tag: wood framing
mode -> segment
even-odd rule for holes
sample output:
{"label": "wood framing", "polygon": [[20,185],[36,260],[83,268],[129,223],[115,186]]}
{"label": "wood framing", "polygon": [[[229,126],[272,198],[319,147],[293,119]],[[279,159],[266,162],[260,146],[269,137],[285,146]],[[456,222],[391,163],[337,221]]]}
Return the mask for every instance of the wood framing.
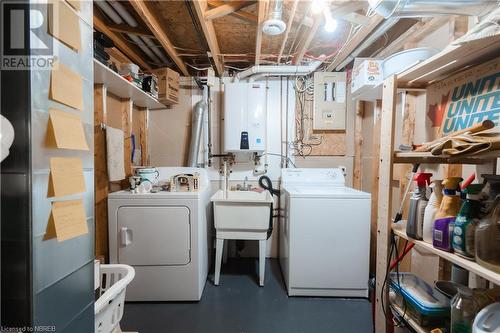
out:
{"label": "wood framing", "polygon": [[[237,18],[249,23],[253,24],[257,22],[257,16],[248,12],[244,11],[239,11],[228,14],[230,15]],[[208,5],[212,7],[216,7],[221,6],[225,4],[226,3],[222,1],[218,1],[208,0]]]}
{"label": "wood framing", "polygon": [[122,188],[128,188],[129,186],[128,177],[132,175],[132,164],[131,157],[132,153],[131,149],[132,149],[131,139],[133,124],[133,101],[130,99],[125,99],[121,101],[122,105],[122,112],[121,116],[122,128],[125,137],[124,140],[124,160],[125,178],[122,182]]}
{"label": "wood framing", "polygon": [[118,33],[116,33],[108,28],[106,23],[98,16],[94,15],[93,23],[95,28],[106,35],[114,42],[115,46],[119,49],[128,57],[138,65],[144,69],[150,71],[152,70],[151,66],[144,61],[142,56],[141,56],[129,47],[128,45]]}
{"label": "wood framing", "polygon": [[212,20],[230,14],[237,12],[242,9],[255,3],[257,1],[230,1],[232,2],[225,3],[212,9],[206,11],[204,15],[205,19]]}
{"label": "wood framing", "polygon": [[374,119],[372,140],[373,144],[372,173],[372,186],[371,191],[372,195],[371,200],[371,231],[370,236],[371,241],[370,248],[370,272],[373,273],[376,268],[376,256],[377,234],[378,199],[379,181],[379,168],[381,125],[381,114],[382,104],[381,100],[376,100],[374,104],[374,110],[373,119]]}
{"label": "wood framing", "polygon": [[353,186],[355,189],[362,190],[362,151],[363,137],[362,128],[365,104],[364,101],[357,101],[355,111],[355,120],[354,147],[355,151],[354,156]]}
{"label": "wood framing", "polygon": [[318,30],[320,26],[323,22],[324,21],[323,14],[315,19],[312,27],[308,31],[306,36],[303,40],[299,46],[298,52],[296,56],[293,61],[293,64],[300,64],[312,41]]}
{"label": "wood framing", "polygon": [[124,24],[121,24],[107,23],[107,27],[112,31],[120,33],[126,33],[140,36],[153,37],[154,37],[152,33],[150,31],[140,28],[136,27],[132,27],[128,25]]}
{"label": "wood framing", "polygon": [[362,28],[345,44],[340,53],[336,56],[331,64],[327,67],[327,71],[332,71],[348,57],[374,30],[384,19],[382,16],[374,15],[371,20],[370,24]]}
{"label": "wood framing", "polygon": [[208,45],[210,50],[211,55],[215,65],[215,70],[219,76],[223,75],[224,67],[219,57],[221,53],[218,44],[214,27],[212,21],[205,19],[205,13],[208,5],[206,0],[197,0],[192,2],[195,8],[196,13],[201,26],[203,31]]}
{"label": "wood framing", "polygon": [[383,86],[383,94],[380,132],[384,134],[380,136],[379,178],[378,201],[377,236],[377,254],[376,258],[377,262],[376,275],[376,311],[375,315],[376,333],[385,333],[387,319],[384,312],[388,310],[388,295],[383,288],[389,261],[391,227],[392,207],[392,192],[391,188],[393,168],[393,149],[395,137],[394,129],[397,88],[396,76],[394,75],[385,80]]}
{"label": "wood framing", "polygon": [[259,0],[257,6],[258,17],[257,22],[256,46],[255,57],[255,65],[259,65],[260,61],[262,45],[262,23],[264,22],[267,11],[268,4],[268,0]]}
{"label": "wood framing", "polygon": [[284,35],[277,60],[277,63],[280,63],[283,55],[284,49],[286,45],[291,28],[292,25],[294,21],[294,19],[296,12],[298,6],[299,0],[293,0],[294,2],[292,6],[292,8],[289,15],[290,15],[287,23],[287,27]]}
{"label": "wood framing", "polygon": [[184,75],[188,76],[189,73],[182,59],[178,55],[173,45],[156,18],[147,6],[147,2],[139,0],[130,0],[129,2],[138,14],[143,20],[163,47],[167,53],[177,66]]}

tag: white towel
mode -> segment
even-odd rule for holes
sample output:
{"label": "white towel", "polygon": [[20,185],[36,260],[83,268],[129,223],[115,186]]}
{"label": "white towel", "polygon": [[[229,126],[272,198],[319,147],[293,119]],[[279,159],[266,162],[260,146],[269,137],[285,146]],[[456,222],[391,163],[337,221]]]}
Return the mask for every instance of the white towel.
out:
{"label": "white towel", "polygon": [[125,179],[124,156],[124,133],[122,130],[113,128],[108,126],[106,128],[107,158],[107,165],[109,181],[117,181]]}

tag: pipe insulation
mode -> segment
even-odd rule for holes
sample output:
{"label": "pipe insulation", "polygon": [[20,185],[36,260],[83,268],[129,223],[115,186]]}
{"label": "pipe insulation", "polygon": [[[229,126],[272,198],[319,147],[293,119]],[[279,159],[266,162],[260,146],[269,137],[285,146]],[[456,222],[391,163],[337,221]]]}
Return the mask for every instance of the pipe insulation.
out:
{"label": "pipe insulation", "polygon": [[322,61],[315,61],[305,65],[297,66],[293,66],[285,65],[287,66],[273,65],[257,65],[250,68],[235,75],[235,81],[237,81],[249,78],[255,75],[264,76],[296,76],[307,75],[315,71],[322,63]]}
{"label": "pipe insulation", "polygon": [[198,167],[198,157],[199,155],[201,138],[204,119],[204,114],[207,113],[208,107],[204,99],[196,103],[192,113],[191,134],[191,141],[189,149],[188,160],[188,167]]}

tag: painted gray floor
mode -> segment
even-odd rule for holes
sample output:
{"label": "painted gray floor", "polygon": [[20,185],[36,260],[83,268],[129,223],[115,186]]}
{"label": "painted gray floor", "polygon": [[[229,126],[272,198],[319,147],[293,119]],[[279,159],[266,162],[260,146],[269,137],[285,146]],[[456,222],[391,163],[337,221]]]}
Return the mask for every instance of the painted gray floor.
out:
{"label": "painted gray floor", "polygon": [[201,302],[151,303],[127,303],[121,325],[123,331],[136,331],[140,333],[208,333],[212,332],[223,333],[243,332],[248,333],[293,333],[297,332],[314,333],[332,332],[337,333],[372,333],[371,305],[366,299],[349,299],[288,297],[283,283],[278,260],[268,260],[266,269],[265,286],[259,288],[257,278],[257,259],[230,259],[222,268],[220,286],[216,287],[212,282],[213,275],[209,276]]}

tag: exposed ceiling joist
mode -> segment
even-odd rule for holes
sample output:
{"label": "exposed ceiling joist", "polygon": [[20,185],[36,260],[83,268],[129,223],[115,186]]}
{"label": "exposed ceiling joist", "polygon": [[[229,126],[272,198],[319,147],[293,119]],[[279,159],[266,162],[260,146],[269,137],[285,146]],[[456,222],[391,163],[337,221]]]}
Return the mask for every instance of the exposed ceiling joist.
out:
{"label": "exposed ceiling joist", "polygon": [[[242,20],[246,22],[251,23],[253,24],[257,22],[257,16],[245,11],[241,11],[234,12],[230,14],[232,16]],[[226,3],[222,1],[218,1],[208,0],[208,5],[212,7],[217,7],[225,5]]]}
{"label": "exposed ceiling joist", "polygon": [[414,34],[425,26],[425,23],[421,21],[418,21],[411,27],[402,34],[397,38],[393,40],[390,44],[382,48],[380,52],[374,55],[375,57],[380,58],[384,58],[395,53],[403,48],[405,44],[409,41]]}
{"label": "exposed ceiling joist", "polygon": [[146,1],[136,0],[128,0],[137,13],[141,17],[153,34],[163,47],[172,60],[173,60],[182,73],[187,76],[189,75],[187,68],[183,61],[178,55],[173,45],[161,26],[155,16],[151,12],[146,5]]}
{"label": "exposed ceiling joist", "polygon": [[259,65],[260,61],[262,46],[262,24],[264,21],[265,17],[267,13],[268,5],[268,0],[259,0],[257,6],[258,17],[257,22],[257,31],[256,42],[255,61],[255,65]]}
{"label": "exposed ceiling joist", "polygon": [[146,70],[151,71],[152,70],[151,66],[144,61],[142,56],[141,56],[129,47],[129,46],[118,33],[116,33],[108,28],[106,23],[98,16],[94,15],[93,23],[95,28],[110,38],[118,49],[119,49],[128,57],[142,68]]}
{"label": "exposed ceiling joist", "polygon": [[108,23],[107,25],[110,30],[115,32],[122,33],[126,33],[141,36],[150,37],[154,37],[152,33],[150,31],[140,28],[136,27],[132,27],[126,24],[120,24]]}
{"label": "exposed ceiling joist", "polygon": [[295,64],[300,64],[312,41],[318,30],[320,26],[324,20],[323,15],[319,15],[314,21],[314,23],[312,27],[305,33],[307,34],[299,46],[298,52],[296,56],[293,60],[294,65]]}
{"label": "exposed ceiling joist", "polygon": [[227,3],[226,3],[206,11],[204,15],[206,20],[212,20],[230,14],[237,12],[242,9],[255,3],[257,1],[232,1]]}
{"label": "exposed ceiling joist", "polygon": [[339,54],[335,57],[333,62],[327,67],[327,71],[331,71],[334,69],[346,59],[375,29],[384,19],[382,16],[374,15],[371,20],[370,24],[360,29],[344,46],[341,50]]}
{"label": "exposed ceiling joist", "polygon": [[298,6],[299,0],[294,0],[294,2],[292,6],[292,8],[289,15],[290,15],[287,23],[287,27],[285,32],[281,46],[277,60],[277,63],[280,63],[283,55],[284,49],[286,45],[291,28],[291,27],[293,23],[296,11]]}
{"label": "exposed ceiling joist", "polygon": [[207,0],[196,0],[192,2],[195,8],[196,13],[204,34],[212,56],[212,58],[216,68],[215,69],[218,75],[223,75],[224,67],[219,57],[221,53],[218,44],[214,27],[212,21],[205,19],[205,13],[207,9],[208,5]]}

